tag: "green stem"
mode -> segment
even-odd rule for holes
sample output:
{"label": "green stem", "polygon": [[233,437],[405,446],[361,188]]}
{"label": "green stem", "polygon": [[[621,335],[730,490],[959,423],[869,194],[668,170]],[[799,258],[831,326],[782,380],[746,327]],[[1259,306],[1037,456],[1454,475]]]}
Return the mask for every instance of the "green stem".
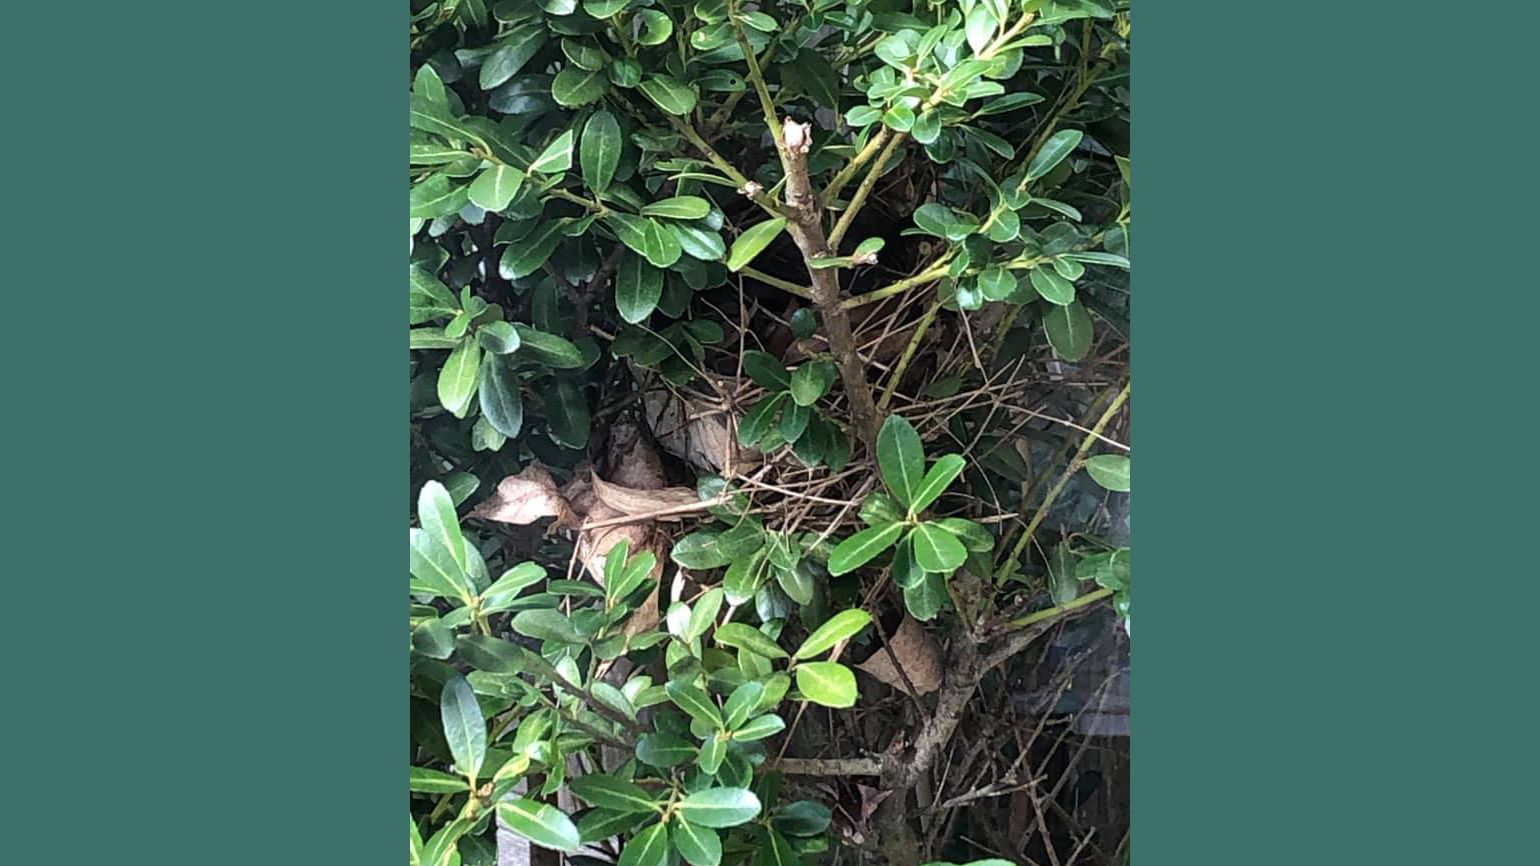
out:
{"label": "green stem", "polygon": [[844,210],[828,238],[830,251],[837,254],[839,243],[861,209],[876,183],[892,153],[906,136],[894,135],[888,142],[873,164],[871,169]]}
{"label": "green stem", "polygon": [[1021,556],[1050,509],[1073,475],[1080,470],[1091,447],[1125,403],[1129,395],[1131,385],[1126,382],[1093,428],[1083,439],[1074,457],[1054,485],[1048,492],[1008,557],[995,574],[996,584],[1003,582],[1019,563]]}
{"label": "green stem", "polygon": [[778,288],[805,299],[812,300],[812,294],[811,289],[790,282],[750,267],[746,266],[739,270],[744,275],[771,286]]}
{"label": "green stem", "polygon": [[912,287],[939,279],[947,274],[952,255],[950,251],[929,268],[914,276],[906,278],[864,294],[847,299],[841,303],[847,310],[885,299],[894,295],[900,294]]}
{"label": "green stem", "polygon": [[879,413],[886,412],[898,384],[915,354],[923,337],[941,309],[941,303],[938,298],[929,307],[919,323],[914,334],[908,343],[901,357],[890,376],[884,391],[877,405]]}
{"label": "green stem", "polygon": [[1113,595],[1114,591],[1108,588],[1101,588],[1064,604],[1040,610],[1018,619],[1008,622],[1005,627],[1010,631],[1016,631],[1042,621],[1051,619],[1062,614],[1091,604]]}

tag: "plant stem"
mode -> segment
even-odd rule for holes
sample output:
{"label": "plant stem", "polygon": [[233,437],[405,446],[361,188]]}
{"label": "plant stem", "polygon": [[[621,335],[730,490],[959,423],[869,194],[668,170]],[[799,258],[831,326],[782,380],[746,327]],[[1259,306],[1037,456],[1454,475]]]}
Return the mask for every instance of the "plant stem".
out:
{"label": "plant stem", "polygon": [[1055,606],[1036,611],[1006,624],[1006,628],[1011,631],[1015,631],[1089,605],[1113,595],[1114,591],[1104,587],[1060,605]]}
{"label": "plant stem", "polygon": [[847,299],[841,305],[848,310],[884,299],[903,292],[914,286],[923,284],[941,278],[947,274],[949,264],[952,258],[952,253],[948,252],[934,264],[920,274],[899,280],[893,283],[864,294]]}
{"label": "plant stem", "polygon": [[1126,382],[1093,428],[1084,438],[1072,460],[1048,493],[1018,540],[1011,553],[995,574],[995,583],[1000,584],[1019,563],[1022,554],[1050,509],[1073,475],[1080,470],[1091,447],[1099,438],[1102,432],[1122,407],[1130,393],[1131,384]]}
{"label": "plant stem", "polygon": [[892,154],[904,140],[904,136],[893,136],[878,156],[872,167],[841,215],[829,236],[828,241],[831,251],[837,253],[839,243],[863,206]]}
{"label": "plant stem", "polygon": [[941,302],[937,298],[928,308],[918,325],[893,371],[878,404],[879,413],[887,410],[897,386],[916,352],[923,337],[941,309]]}
{"label": "plant stem", "polygon": [[744,275],[771,286],[778,288],[805,299],[812,300],[813,296],[811,289],[793,283],[755,269],[751,267],[745,266],[739,270]]}

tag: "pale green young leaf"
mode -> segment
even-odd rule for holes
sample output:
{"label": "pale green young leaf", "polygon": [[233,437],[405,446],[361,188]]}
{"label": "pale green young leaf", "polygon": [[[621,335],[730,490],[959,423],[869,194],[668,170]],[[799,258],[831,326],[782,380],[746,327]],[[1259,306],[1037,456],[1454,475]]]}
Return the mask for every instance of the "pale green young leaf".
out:
{"label": "pale green young leaf", "polygon": [[575,853],[582,844],[580,834],[570,818],[552,806],[522,797],[511,797],[498,803],[496,808],[498,817],[503,825],[516,834],[539,846],[568,853]]}
{"label": "pale green young leaf", "polygon": [[855,677],[850,668],[835,662],[807,662],[798,666],[795,671],[796,686],[805,699],[820,705],[835,708],[847,708],[853,706],[858,695]]}
{"label": "pale green young leaf", "polygon": [[1131,460],[1125,455],[1104,454],[1091,457],[1086,462],[1085,467],[1087,472],[1099,485],[1108,490],[1116,492],[1129,492],[1131,488],[1130,477]]}
{"label": "pale green young leaf", "polygon": [[840,576],[862,566],[890,547],[903,532],[904,524],[899,521],[870,527],[853,535],[839,543],[831,553],[828,568],[830,576]]}
{"label": "pale green young leaf", "polygon": [[727,257],[727,267],[732,271],[738,271],[748,264],[774,240],[785,228],[787,221],[785,217],[776,217],[756,224],[748,228],[734,240]]}
{"label": "pale green young leaf", "polygon": [[919,513],[935,502],[965,468],[965,460],[960,455],[948,454],[935,461],[914,490],[910,508],[913,513]]}

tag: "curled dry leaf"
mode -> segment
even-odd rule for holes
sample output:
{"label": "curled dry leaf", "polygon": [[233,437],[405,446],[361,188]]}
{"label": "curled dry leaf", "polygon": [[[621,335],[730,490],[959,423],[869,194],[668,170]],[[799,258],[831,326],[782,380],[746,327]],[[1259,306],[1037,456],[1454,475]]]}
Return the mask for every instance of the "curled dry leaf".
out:
{"label": "curled dry leaf", "polygon": [[517,525],[527,525],[545,517],[556,517],[559,523],[572,521],[568,501],[557,488],[550,474],[539,465],[531,464],[518,474],[504,478],[490,497],[475,508],[468,516]]}
{"label": "curled dry leaf", "polygon": [[756,451],[738,446],[733,435],[730,413],[699,400],[681,397],[669,389],[659,386],[647,390],[642,397],[647,420],[662,449],[702,471],[723,472],[729,467],[740,468],[758,463],[760,458]]}
{"label": "curled dry leaf", "polygon": [[687,487],[666,487],[658,489],[637,489],[607,482],[593,474],[591,480],[592,488],[599,502],[624,516],[647,515],[660,520],[681,520],[687,515],[686,509],[699,509],[703,504],[697,492]]}
{"label": "curled dry leaf", "polygon": [[[936,690],[941,685],[942,669],[939,652],[929,633],[915,620],[906,614],[902,624],[889,640],[889,647],[918,693],[922,695]],[[879,648],[873,655],[857,667],[887,685],[900,690],[905,690],[903,679],[894,667],[887,651]]]}

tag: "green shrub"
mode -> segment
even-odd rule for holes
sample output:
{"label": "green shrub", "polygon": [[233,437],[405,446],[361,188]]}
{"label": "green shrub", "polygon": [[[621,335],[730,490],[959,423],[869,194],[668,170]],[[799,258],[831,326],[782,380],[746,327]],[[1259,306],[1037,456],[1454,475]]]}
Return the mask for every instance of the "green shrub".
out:
{"label": "green shrub", "polygon": [[[1128,550],[1091,537],[1067,538],[1037,559],[1030,543],[1068,480],[1083,468],[1106,489],[1128,490],[1127,455],[1090,453],[1128,395],[1119,375],[1098,399],[1069,401],[1095,433],[1073,424],[1050,436],[1058,483],[1034,488],[1016,476],[1023,452],[974,405],[955,404],[926,432],[959,443],[928,462],[915,407],[998,381],[1011,357],[1043,349],[1063,365],[1096,365],[1126,330],[1129,211],[1127,3],[1108,0],[681,2],[667,0],[414,0],[412,7],[410,312],[412,457],[417,523],[411,531],[412,862],[491,863],[493,819],[538,846],[567,852],[617,839],[619,866],[809,863],[833,844],[827,805],[783,796],[771,743],[811,705],[840,711],[857,703],[857,678],[838,658],[846,640],[870,641],[868,602],[890,575],[910,616],[927,622],[949,609],[980,678],[1017,636],[1105,597],[1129,614]],[[564,575],[571,545],[480,534],[462,516],[499,480],[535,463],[575,471],[642,375],[673,388],[724,382],[725,370],[753,396],[730,408],[736,445],[841,485],[849,503],[818,532],[754,507],[756,490],[732,477],[704,476],[694,526],[658,553],[623,542],[606,553],[600,574]],[[753,307],[783,326],[800,351],[795,363],[755,347],[737,312]],[[956,317],[969,348],[962,366],[917,361],[933,325]],[[873,309],[907,315],[891,358],[877,364],[862,344]],[[644,615],[660,594],[659,577],[681,567],[709,588]],[[964,488],[1021,520],[984,524],[941,497]],[[902,790],[914,780],[887,762],[883,780]]]}

